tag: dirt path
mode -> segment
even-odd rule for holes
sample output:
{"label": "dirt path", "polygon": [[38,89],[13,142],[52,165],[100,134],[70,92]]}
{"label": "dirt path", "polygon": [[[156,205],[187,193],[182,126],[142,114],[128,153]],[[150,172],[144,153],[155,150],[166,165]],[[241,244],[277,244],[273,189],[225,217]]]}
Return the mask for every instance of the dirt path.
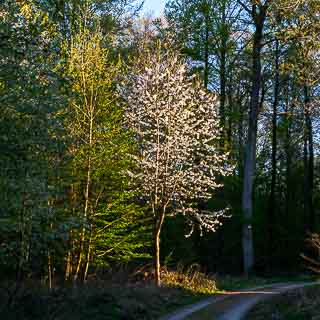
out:
{"label": "dirt path", "polygon": [[312,285],[320,284],[319,282],[303,282],[305,283],[285,284],[275,284],[258,288],[238,291],[232,291],[224,294],[220,294],[208,299],[184,308],[172,314],[162,318],[159,320],[183,320],[181,319],[190,320],[238,320],[243,319],[250,309],[257,303],[284,292]]}

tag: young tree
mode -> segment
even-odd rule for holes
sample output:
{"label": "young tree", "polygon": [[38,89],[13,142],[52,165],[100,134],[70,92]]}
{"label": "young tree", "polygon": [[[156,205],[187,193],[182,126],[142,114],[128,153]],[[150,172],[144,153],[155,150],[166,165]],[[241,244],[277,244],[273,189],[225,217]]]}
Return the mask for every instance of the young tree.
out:
{"label": "young tree", "polygon": [[[117,258],[135,256],[136,250],[143,245],[137,238],[139,234],[133,229],[134,221],[139,212],[136,205],[130,200],[133,195],[130,191],[131,182],[123,173],[130,167],[132,162],[128,156],[132,151],[134,145],[128,131],[123,130],[122,123],[122,111],[116,102],[117,98],[114,87],[116,77],[121,71],[121,63],[113,61],[109,55],[109,51],[103,47],[103,38],[101,32],[84,28],[73,38],[68,55],[68,74],[72,84],[72,96],[68,113],[69,119],[67,123],[73,142],[70,146],[70,154],[73,158],[72,173],[73,181],[69,193],[72,215],[80,220],[80,227],[70,231],[70,250],[67,255],[66,278],[86,280],[90,264],[94,263],[101,265],[116,251]],[[130,232],[129,236],[125,235]]]}
{"label": "young tree", "polygon": [[176,214],[180,213],[188,217],[192,228],[196,224],[202,229],[213,231],[221,224],[221,218],[224,214],[224,210],[218,212],[200,211],[199,201],[204,202],[212,197],[212,192],[221,186],[217,181],[217,176],[225,175],[230,171],[225,163],[227,155],[219,151],[219,145],[218,141],[221,135],[217,113],[217,106],[216,97],[203,89],[197,80],[192,81],[188,76],[187,65],[181,61],[179,55],[168,48],[163,49],[159,43],[156,49],[146,52],[143,61],[129,73],[129,82],[122,88],[122,95],[126,102],[126,110],[125,114],[128,127],[133,131],[140,147],[138,154],[133,155],[139,170],[130,173],[141,182],[143,196],[152,212],[154,223],[154,261],[156,286],[160,286],[160,231],[167,213]]}

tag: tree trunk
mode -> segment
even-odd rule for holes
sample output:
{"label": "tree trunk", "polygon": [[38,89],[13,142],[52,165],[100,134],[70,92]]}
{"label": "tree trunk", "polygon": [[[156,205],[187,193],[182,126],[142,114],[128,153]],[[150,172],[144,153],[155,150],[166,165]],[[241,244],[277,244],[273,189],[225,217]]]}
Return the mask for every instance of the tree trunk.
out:
{"label": "tree trunk", "polygon": [[[288,83],[285,96],[286,96],[285,109],[286,118],[285,147],[285,170],[286,168],[285,175],[285,182],[286,186],[285,190],[285,216],[287,223],[286,230],[290,230],[290,224],[289,226],[291,208],[292,204],[291,178],[292,172],[292,156],[291,147],[292,149],[291,142],[291,117],[290,113],[293,113],[294,106],[289,97],[290,95],[290,84]],[[286,247],[289,247],[290,243],[288,236],[285,238]]]}
{"label": "tree trunk", "polygon": [[233,91],[233,80],[231,76],[230,82],[228,86],[228,91],[227,95],[228,99],[228,121],[226,137],[229,147],[229,149],[232,149],[232,141],[233,143],[232,136],[233,132],[231,131],[234,129],[233,126],[233,114],[234,110]]}
{"label": "tree trunk", "polygon": [[204,84],[205,88],[208,88],[209,78],[209,25],[208,16],[206,12],[205,14],[205,34],[204,53]]}
{"label": "tree trunk", "polygon": [[49,290],[53,289],[52,288],[52,259],[51,254],[49,249],[48,251],[48,282]]}
{"label": "tree trunk", "polygon": [[304,201],[306,220],[306,226],[309,232],[314,231],[315,217],[315,213],[313,203],[314,176],[314,154],[313,137],[312,122],[310,112],[310,97],[308,85],[304,85],[304,111],[305,117],[304,150],[304,191],[305,197]]}
{"label": "tree trunk", "polygon": [[[224,131],[225,129],[225,114],[226,92],[226,65],[227,43],[227,38],[228,36],[226,30],[226,14],[225,3],[223,3],[222,12],[222,24],[221,26],[222,30],[221,39],[220,60],[220,110],[221,126]],[[223,138],[225,138],[225,134],[224,133]]]}
{"label": "tree trunk", "polygon": [[155,281],[155,285],[160,288],[161,284],[160,263],[160,238],[161,230],[164,219],[164,213],[161,213],[156,219],[154,231],[154,263]]}
{"label": "tree trunk", "polygon": [[85,268],[84,275],[83,279],[85,283],[87,280],[88,273],[91,256],[92,250],[92,230],[93,226],[91,224],[90,228],[90,232],[88,248],[87,252],[86,263]]}
{"label": "tree trunk", "polygon": [[275,209],[276,205],[275,194],[276,185],[277,165],[277,112],[279,101],[280,80],[279,69],[279,41],[280,40],[276,39],[275,64],[275,72],[274,95],[273,107],[272,122],[272,153],[271,160],[272,164],[270,193],[269,204],[268,229],[268,242],[269,260],[270,258],[269,266],[271,267],[273,259],[272,260],[274,249],[275,249],[274,242],[274,236],[273,231],[275,223]]}
{"label": "tree trunk", "polygon": [[65,276],[65,278],[64,276],[65,281],[69,281],[71,273],[72,273],[71,260],[71,250],[68,250],[66,261]]}
{"label": "tree trunk", "polygon": [[242,202],[242,208],[244,220],[243,224],[242,233],[243,259],[244,267],[244,271],[246,275],[252,272],[254,264],[253,233],[252,232],[253,200],[253,188],[256,160],[257,125],[260,100],[261,78],[261,55],[263,35],[263,31],[267,8],[263,6],[256,7],[256,5],[253,5],[253,18],[255,23],[255,27],[252,58],[252,86],[250,102],[250,106],[248,134],[245,153],[244,174]]}

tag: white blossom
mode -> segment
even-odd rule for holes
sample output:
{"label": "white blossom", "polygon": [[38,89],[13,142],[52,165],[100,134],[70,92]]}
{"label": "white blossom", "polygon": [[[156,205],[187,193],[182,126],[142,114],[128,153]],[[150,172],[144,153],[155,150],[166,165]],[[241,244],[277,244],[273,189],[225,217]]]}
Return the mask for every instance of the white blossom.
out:
{"label": "white blossom", "polygon": [[221,224],[221,219],[225,214],[225,210],[217,212],[199,211],[199,201],[206,201],[212,197],[213,191],[221,186],[218,179],[231,171],[231,167],[227,165],[227,154],[220,151],[219,140],[221,132],[217,111],[218,105],[216,96],[202,88],[197,80],[189,76],[186,64],[181,61],[178,54],[169,51],[165,52],[158,50],[157,54],[149,51],[143,63],[129,72],[129,80],[121,89],[121,94],[126,102],[125,118],[127,126],[132,130],[139,145],[139,154],[134,155],[138,170],[129,174],[141,182],[143,196],[150,205],[155,216],[167,213],[174,214],[180,213],[188,217],[191,225],[197,224],[202,229],[213,231]]}

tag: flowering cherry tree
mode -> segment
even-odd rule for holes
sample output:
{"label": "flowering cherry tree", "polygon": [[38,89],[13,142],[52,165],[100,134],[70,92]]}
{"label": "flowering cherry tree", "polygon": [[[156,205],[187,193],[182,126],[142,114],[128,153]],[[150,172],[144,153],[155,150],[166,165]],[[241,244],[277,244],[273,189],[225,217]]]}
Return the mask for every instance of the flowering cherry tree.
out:
{"label": "flowering cherry tree", "polygon": [[226,175],[230,170],[225,164],[227,155],[220,152],[218,141],[221,133],[217,111],[217,101],[215,96],[201,88],[199,81],[188,76],[187,67],[178,54],[169,50],[164,51],[159,47],[155,50],[151,50],[144,55],[144,60],[131,70],[128,81],[121,91],[123,97],[126,101],[126,122],[128,126],[134,133],[139,145],[138,152],[133,156],[137,164],[137,172],[128,173],[141,181],[143,195],[154,217],[154,259],[156,284],[160,286],[160,232],[166,213],[174,214],[181,213],[187,217],[192,227],[196,224],[202,229],[213,231],[221,224],[221,219],[224,215],[224,211],[217,212],[199,211],[199,201],[205,201],[212,197],[212,192],[221,186],[217,181],[217,177]]}

